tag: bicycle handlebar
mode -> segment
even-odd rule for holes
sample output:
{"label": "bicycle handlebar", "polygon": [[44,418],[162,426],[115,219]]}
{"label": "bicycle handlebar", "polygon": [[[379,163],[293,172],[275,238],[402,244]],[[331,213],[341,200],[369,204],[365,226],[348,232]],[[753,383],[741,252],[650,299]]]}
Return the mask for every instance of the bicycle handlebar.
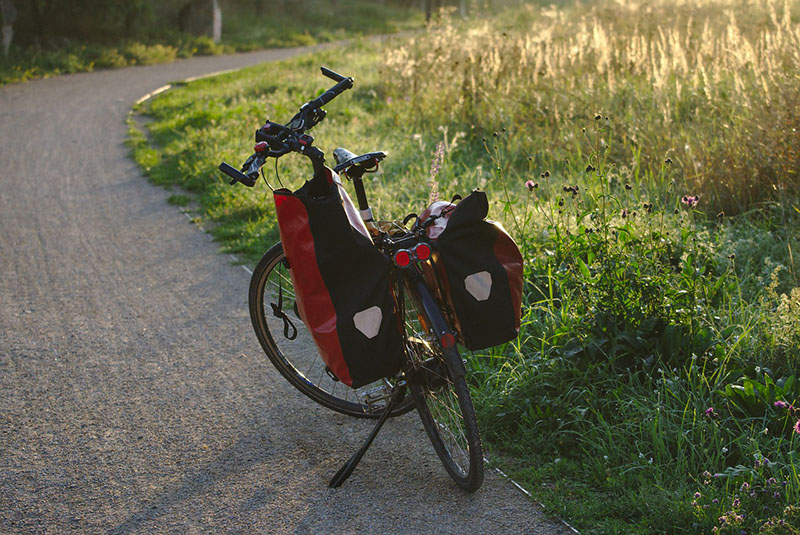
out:
{"label": "bicycle handlebar", "polygon": [[[346,77],[322,66],[322,74],[338,83],[318,97],[305,103],[287,125],[282,125],[268,121],[256,133],[256,152],[248,158],[239,170],[224,162],[217,168],[232,179],[231,185],[240,182],[249,187],[254,186],[261,168],[269,157],[278,158],[290,152],[299,152],[311,158],[315,168],[315,174],[324,164],[324,154],[312,144],[315,139],[304,133],[324,119],[326,112],[321,108],[346,90],[353,87],[354,81],[352,77]],[[259,147],[263,141],[263,146]]]}
{"label": "bicycle handlebar", "polygon": [[331,70],[321,65],[321,71],[323,75],[337,82],[343,81],[346,77]]}
{"label": "bicycle handlebar", "polygon": [[[315,109],[319,108],[328,103],[344,91],[353,87],[353,79],[349,77],[341,80],[336,85],[329,89],[317,98],[308,102],[308,103],[301,108],[301,110],[306,108]],[[336,74],[331,71],[331,73]]]}
{"label": "bicycle handlebar", "polygon": [[231,185],[235,184],[236,182],[240,182],[249,187],[251,187],[255,185],[256,180],[249,177],[240,171],[228,164],[223,161],[218,167],[218,169],[227,175],[232,178]]}

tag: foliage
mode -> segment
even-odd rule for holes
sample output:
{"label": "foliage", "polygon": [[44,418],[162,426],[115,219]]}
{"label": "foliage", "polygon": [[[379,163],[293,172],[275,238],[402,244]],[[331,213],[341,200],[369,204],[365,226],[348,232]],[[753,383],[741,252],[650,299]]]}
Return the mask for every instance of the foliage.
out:
{"label": "foliage", "polygon": [[421,26],[422,14],[415,10],[392,4],[382,5],[366,0],[338,0],[336,4],[321,0],[310,0],[302,2],[247,2],[243,0],[223,3],[223,38],[221,43],[215,43],[208,37],[191,35],[178,30],[178,12],[185,2],[174,0],[156,3],[150,0],[118,1],[92,0],[76,4],[44,0],[37,0],[26,5],[21,11],[15,32],[15,40],[8,58],[0,58],[0,84],[24,81],[39,77],[132,65],[163,63],[190,56],[228,53],[271,47],[302,46],[366,35],[395,32]]}

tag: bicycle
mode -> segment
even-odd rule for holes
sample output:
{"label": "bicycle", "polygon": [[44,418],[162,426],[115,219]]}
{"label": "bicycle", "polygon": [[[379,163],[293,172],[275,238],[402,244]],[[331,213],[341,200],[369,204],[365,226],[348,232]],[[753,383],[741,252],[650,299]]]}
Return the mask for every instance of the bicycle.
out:
{"label": "bicycle", "polygon": [[[335,149],[334,154],[337,164],[332,171],[346,177],[353,183],[361,216],[372,235],[375,247],[390,258],[394,264],[392,285],[398,317],[402,318],[404,360],[398,373],[358,389],[351,389],[340,381],[323,362],[299,313],[291,270],[280,242],[266,252],[253,272],[249,290],[249,304],[252,323],[261,346],[274,366],[294,387],[319,404],[348,416],[378,419],[363,445],[331,480],[330,487],[338,487],[349,477],[387,419],[416,409],[436,452],[447,471],[461,488],[472,493],[481,486],[484,475],[481,443],[473,405],[465,379],[466,369],[456,343],[457,332],[450,327],[444,303],[428,285],[421,266],[431,256],[431,246],[419,217],[410,228],[405,227],[416,216],[410,215],[402,223],[376,222],[368,202],[362,176],[376,170],[386,154],[380,151],[357,155],[344,149]],[[321,67],[322,74],[337,83],[320,96],[307,102],[287,124],[283,125],[268,121],[256,133],[255,150],[239,170],[223,162],[218,168],[231,178],[231,185],[240,183],[252,188],[260,176],[273,189],[261,171],[268,158],[279,158],[292,152],[306,156],[313,165],[313,183],[330,174],[323,151],[313,145],[315,139],[306,132],[325,118],[327,112],[321,108],[353,85],[353,79]]]}

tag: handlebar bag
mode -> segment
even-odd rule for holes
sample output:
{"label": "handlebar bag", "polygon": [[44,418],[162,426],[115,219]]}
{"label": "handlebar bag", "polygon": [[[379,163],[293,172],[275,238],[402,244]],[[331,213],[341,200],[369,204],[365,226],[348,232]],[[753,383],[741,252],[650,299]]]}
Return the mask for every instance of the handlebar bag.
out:
{"label": "handlebar bag", "polygon": [[523,270],[522,256],[515,242],[500,225],[485,219],[488,213],[488,202],[485,192],[475,191],[458,203],[435,202],[419,217],[434,248],[431,262],[421,264],[430,287],[438,288],[439,298],[451,313],[451,319],[466,347],[473,350],[482,349],[509,341],[517,337],[520,325]]}
{"label": "handlebar bag", "polygon": [[274,190],[274,198],[281,239],[294,286],[298,311],[328,368],[342,383],[355,388],[394,374],[400,369],[403,357],[403,343],[390,282],[391,260],[375,247],[359,214],[335,173],[327,169],[327,189],[322,196],[312,194],[320,185],[309,182],[295,192],[284,189]]}

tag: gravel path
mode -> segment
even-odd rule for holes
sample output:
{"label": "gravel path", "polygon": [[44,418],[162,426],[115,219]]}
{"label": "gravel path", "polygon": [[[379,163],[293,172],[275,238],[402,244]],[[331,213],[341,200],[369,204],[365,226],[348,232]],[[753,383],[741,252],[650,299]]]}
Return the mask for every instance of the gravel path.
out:
{"label": "gravel path", "polygon": [[284,382],[263,356],[251,328],[247,311],[248,273],[217,252],[217,245],[166,201],[168,192],[149,185],[126,155],[124,118],[135,100],[169,81],[291,56],[302,50],[279,50],[224,57],[203,57],[164,65],[73,75],[0,88],[0,379],[0,533],[363,533],[567,533],[563,526],[547,518],[509,482],[491,473],[479,493],[467,496],[456,487],[438,461],[414,413],[389,422],[349,481],[341,489],[327,489],[327,481],[367,434],[370,424],[340,416],[315,405]]}

